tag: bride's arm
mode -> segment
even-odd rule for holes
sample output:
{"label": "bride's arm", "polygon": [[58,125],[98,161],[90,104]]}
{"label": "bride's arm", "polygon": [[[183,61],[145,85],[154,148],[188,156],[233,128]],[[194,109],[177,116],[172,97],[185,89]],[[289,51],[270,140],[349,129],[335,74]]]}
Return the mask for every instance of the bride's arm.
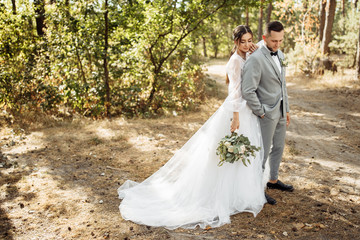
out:
{"label": "bride's arm", "polygon": [[241,91],[240,87],[241,83],[241,71],[243,63],[242,62],[239,58],[230,58],[229,63],[228,62],[226,71],[229,79],[229,93],[227,98],[225,101],[225,106],[228,110],[233,112],[233,116],[231,126],[231,132],[232,132],[239,128],[240,123],[239,122],[239,112],[241,101]]}

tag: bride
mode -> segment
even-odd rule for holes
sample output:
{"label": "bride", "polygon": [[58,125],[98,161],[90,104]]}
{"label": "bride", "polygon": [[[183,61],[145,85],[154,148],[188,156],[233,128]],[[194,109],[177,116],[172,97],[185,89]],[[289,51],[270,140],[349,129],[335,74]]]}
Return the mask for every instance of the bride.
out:
{"label": "bride", "polygon": [[230,223],[230,216],[240,212],[249,212],[256,216],[261,210],[266,201],[264,190],[262,163],[262,151],[258,152],[251,160],[251,164],[246,167],[240,160],[232,164],[226,163],[220,167],[218,166],[219,158],[216,154],[217,143],[224,137],[235,131],[248,137],[252,145],[262,146],[260,126],[257,118],[252,112],[241,95],[241,71],[249,51],[255,47],[252,41],[253,35],[249,27],[241,25],[234,29],[233,36],[235,46],[231,57],[226,66],[227,79],[229,95],[221,106],[167,163],[151,176],[139,184],[128,179],[118,190],[119,197],[122,201],[119,207],[122,216],[125,220],[129,220],[139,224],[170,229],[180,228],[211,227],[218,227],[225,224]]}

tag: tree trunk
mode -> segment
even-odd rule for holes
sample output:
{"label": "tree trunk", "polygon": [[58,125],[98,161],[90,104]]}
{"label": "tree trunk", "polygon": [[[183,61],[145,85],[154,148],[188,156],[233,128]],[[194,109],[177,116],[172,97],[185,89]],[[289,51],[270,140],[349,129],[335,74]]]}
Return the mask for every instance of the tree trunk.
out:
{"label": "tree trunk", "polygon": [[16,4],[15,0],[12,0],[12,6],[13,14],[16,15]]}
{"label": "tree trunk", "polygon": [[326,17],[323,36],[321,47],[321,50],[323,55],[327,55],[330,53],[329,48],[329,46],[328,46],[331,40],[332,34],[332,30],[335,14],[336,4],[336,0],[328,0],[326,8]]}
{"label": "tree trunk", "polygon": [[258,41],[261,41],[262,40],[263,30],[263,1],[265,0],[261,0],[260,7],[260,9],[258,21]]}
{"label": "tree trunk", "polygon": [[267,9],[267,14],[266,23],[269,23],[271,19],[272,10],[273,8],[272,1],[270,1]]}
{"label": "tree trunk", "polygon": [[357,47],[357,65],[356,69],[357,77],[360,81],[360,20],[359,22],[359,33]]}
{"label": "tree trunk", "polygon": [[105,114],[107,118],[109,116],[110,106],[111,106],[110,99],[110,92],[109,81],[108,62],[108,18],[108,0],[105,0],[104,18],[105,22],[105,32],[104,55],[104,65],[105,85],[106,94],[105,107]]}
{"label": "tree trunk", "polygon": [[346,5],[345,1],[346,0],[342,0],[342,16],[345,17],[345,3]]}
{"label": "tree trunk", "polygon": [[207,57],[206,40],[206,38],[204,37],[202,37],[203,43],[203,49],[204,57]]}
{"label": "tree trunk", "polygon": [[319,17],[320,22],[319,31],[319,38],[320,42],[322,42],[324,30],[325,23],[326,11],[326,6],[327,0],[321,0],[320,13],[320,17]]}
{"label": "tree trunk", "polygon": [[356,11],[357,7],[358,0],[355,0],[354,4],[354,8]]}
{"label": "tree trunk", "polygon": [[34,0],[33,4],[34,4],[36,22],[36,26],[37,32],[39,36],[43,36],[44,34],[44,30],[43,30],[45,26],[44,24],[45,18],[45,0]]}
{"label": "tree trunk", "polygon": [[247,6],[246,9],[246,26],[249,26],[249,10]]}

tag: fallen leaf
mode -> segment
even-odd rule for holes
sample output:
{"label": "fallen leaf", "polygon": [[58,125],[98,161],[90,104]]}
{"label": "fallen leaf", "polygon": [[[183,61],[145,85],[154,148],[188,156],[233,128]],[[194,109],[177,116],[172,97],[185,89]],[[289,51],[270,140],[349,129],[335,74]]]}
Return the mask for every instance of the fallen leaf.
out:
{"label": "fallen leaf", "polygon": [[327,227],[325,225],[321,224],[319,224],[319,226],[321,229],[325,229]]}
{"label": "fallen leaf", "polygon": [[305,226],[305,224],[303,223],[293,223],[294,228],[297,230],[299,230]]}
{"label": "fallen leaf", "polygon": [[310,230],[314,228],[311,226],[306,226],[302,229],[306,230]]}
{"label": "fallen leaf", "polygon": [[314,226],[322,229],[326,228],[326,226],[324,224],[320,223],[315,223]]}

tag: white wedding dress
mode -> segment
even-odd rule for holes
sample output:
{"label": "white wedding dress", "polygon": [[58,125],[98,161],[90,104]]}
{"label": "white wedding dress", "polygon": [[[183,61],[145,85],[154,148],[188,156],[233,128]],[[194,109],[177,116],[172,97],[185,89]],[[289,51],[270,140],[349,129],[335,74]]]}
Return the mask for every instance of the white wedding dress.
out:
{"label": "white wedding dress", "polygon": [[238,133],[243,134],[249,138],[252,145],[262,146],[260,126],[257,118],[246,104],[246,101],[241,98],[241,71],[245,61],[235,52],[226,66],[226,71],[230,80],[228,96],[222,105],[167,163],[151,176],[142,182],[138,183],[128,180],[118,189],[119,198],[123,199],[119,207],[122,216],[125,220],[129,220],[139,224],[170,229],[180,228],[194,228],[198,225],[202,228],[211,227],[218,227],[225,224],[230,223],[230,216],[240,212],[249,212],[256,216],[261,210],[266,201],[264,194],[264,186],[262,166],[262,151],[258,152],[256,157],[251,159],[251,164],[246,167],[240,161],[233,164],[227,163],[220,167],[218,166],[219,158],[216,154],[217,143],[225,136],[230,134],[230,125],[233,112],[239,112],[240,126]]}

